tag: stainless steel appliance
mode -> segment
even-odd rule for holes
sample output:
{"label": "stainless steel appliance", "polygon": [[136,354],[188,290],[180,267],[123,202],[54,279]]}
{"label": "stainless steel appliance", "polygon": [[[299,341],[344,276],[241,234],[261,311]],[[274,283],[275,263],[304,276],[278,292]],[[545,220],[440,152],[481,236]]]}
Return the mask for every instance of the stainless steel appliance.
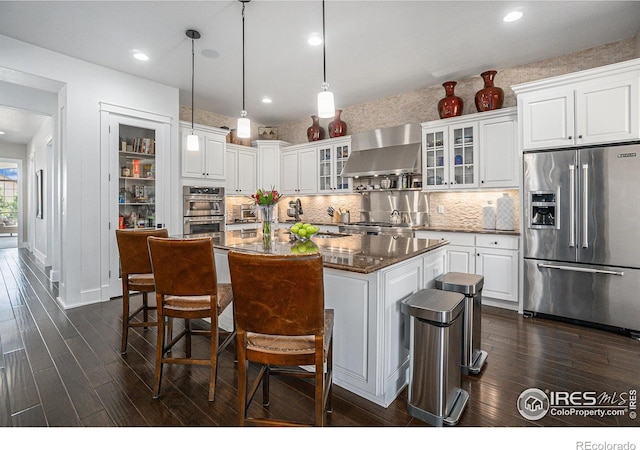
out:
{"label": "stainless steel appliance", "polygon": [[183,186],[183,235],[189,235],[207,233],[220,233],[224,231],[225,226],[225,197],[224,188],[218,187]]}
{"label": "stainless steel appliance", "polygon": [[249,203],[245,204],[234,205],[234,212],[233,216],[235,222],[257,222],[256,204]]}
{"label": "stainless steel appliance", "polygon": [[614,146],[531,153],[524,154],[524,225],[523,229],[524,283],[524,313],[541,313],[630,331],[636,337],[640,328],[640,234],[637,227],[640,222],[640,143]]}

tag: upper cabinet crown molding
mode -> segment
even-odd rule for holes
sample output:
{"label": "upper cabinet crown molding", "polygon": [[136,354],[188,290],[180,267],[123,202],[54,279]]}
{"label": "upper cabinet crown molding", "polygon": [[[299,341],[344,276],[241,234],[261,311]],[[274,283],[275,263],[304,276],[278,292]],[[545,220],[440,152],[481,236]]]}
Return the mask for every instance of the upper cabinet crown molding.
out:
{"label": "upper cabinet crown molding", "polygon": [[640,58],[595,69],[514,86],[513,90],[517,94],[518,118],[521,125],[520,135],[522,150],[546,149],[620,142],[636,140],[640,138]]}
{"label": "upper cabinet crown molding", "polygon": [[510,86],[516,95],[518,95],[533,91],[565,85],[577,82],[582,82],[592,80],[597,80],[605,76],[624,74],[636,70],[640,70],[640,58],[622,62],[571,73],[554,77],[547,78]]}

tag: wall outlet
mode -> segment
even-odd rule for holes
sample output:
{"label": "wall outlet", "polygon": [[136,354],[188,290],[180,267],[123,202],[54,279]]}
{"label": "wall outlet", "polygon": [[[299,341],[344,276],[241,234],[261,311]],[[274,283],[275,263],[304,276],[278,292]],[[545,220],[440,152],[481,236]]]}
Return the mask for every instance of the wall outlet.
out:
{"label": "wall outlet", "polygon": [[438,213],[440,214],[444,214],[444,206],[442,205],[438,205]]}

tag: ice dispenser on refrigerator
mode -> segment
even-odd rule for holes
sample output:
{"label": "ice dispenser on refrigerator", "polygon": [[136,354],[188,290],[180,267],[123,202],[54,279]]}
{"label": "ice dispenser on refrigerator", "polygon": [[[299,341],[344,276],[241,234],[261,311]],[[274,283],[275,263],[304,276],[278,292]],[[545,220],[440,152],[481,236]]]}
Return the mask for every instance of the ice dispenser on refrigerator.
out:
{"label": "ice dispenser on refrigerator", "polygon": [[530,193],[529,199],[530,209],[530,220],[529,227],[542,229],[547,228],[556,228],[557,226],[556,214],[558,205],[556,192],[551,191],[535,191]]}

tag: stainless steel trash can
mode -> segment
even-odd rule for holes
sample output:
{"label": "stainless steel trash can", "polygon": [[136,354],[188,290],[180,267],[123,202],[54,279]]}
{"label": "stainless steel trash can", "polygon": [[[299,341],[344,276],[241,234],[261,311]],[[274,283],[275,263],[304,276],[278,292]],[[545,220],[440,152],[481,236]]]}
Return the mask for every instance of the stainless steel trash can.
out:
{"label": "stainless steel trash can", "polygon": [[434,426],[453,425],[457,424],[466,406],[469,396],[467,392],[461,388],[461,373],[460,368],[462,328],[462,317],[464,298],[462,294],[433,289],[424,289],[415,293],[403,301],[401,305],[402,311],[410,316],[411,332],[412,338],[410,344],[410,378],[407,409],[411,415]]}
{"label": "stainless steel trash can", "polygon": [[463,328],[461,370],[464,375],[480,373],[486,361],[488,355],[486,351],[481,350],[481,336],[482,322],[481,318],[482,296],[484,277],[479,275],[455,272],[449,272],[438,277],[435,281],[435,288],[460,293],[465,296],[465,301],[463,317]]}

